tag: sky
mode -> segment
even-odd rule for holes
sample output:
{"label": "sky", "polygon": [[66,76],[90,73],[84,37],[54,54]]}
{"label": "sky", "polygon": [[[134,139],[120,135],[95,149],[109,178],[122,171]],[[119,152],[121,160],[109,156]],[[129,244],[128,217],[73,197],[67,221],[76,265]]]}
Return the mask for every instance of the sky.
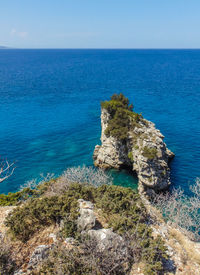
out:
{"label": "sky", "polygon": [[17,48],[200,48],[200,0],[0,0],[0,45]]}

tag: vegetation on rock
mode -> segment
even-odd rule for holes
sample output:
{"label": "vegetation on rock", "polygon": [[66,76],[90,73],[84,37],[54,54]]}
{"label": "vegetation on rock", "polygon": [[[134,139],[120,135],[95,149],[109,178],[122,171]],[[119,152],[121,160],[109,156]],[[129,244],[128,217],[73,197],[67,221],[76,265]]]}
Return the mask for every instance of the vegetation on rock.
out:
{"label": "vegetation on rock", "polygon": [[21,191],[19,191],[15,193],[9,192],[8,195],[2,194],[0,194],[0,206],[8,206],[15,205],[19,202],[27,199],[28,197],[33,195],[34,191],[28,188],[26,188]]}
{"label": "vegetation on rock", "polygon": [[100,104],[102,108],[107,110],[110,116],[110,117],[107,128],[106,127],[105,133],[107,136],[111,136],[117,138],[121,140],[125,140],[127,137],[129,129],[139,122],[140,118],[141,120],[141,115],[137,113],[133,112],[133,105],[129,103],[129,100],[122,93],[119,94],[115,94],[112,96],[110,101],[105,101]]}
{"label": "vegetation on rock", "polygon": [[[87,239],[83,240],[77,227],[77,220],[79,215],[78,206],[78,199],[82,199],[93,202],[96,208],[101,210],[101,216],[106,222],[108,227],[111,228],[125,239],[130,251],[129,268],[135,261],[140,261],[145,262],[146,274],[158,274],[162,269],[162,259],[166,256],[164,244],[160,239],[154,239],[150,228],[147,224],[148,216],[140,198],[137,192],[129,188],[124,188],[119,186],[107,185],[103,185],[96,187],[92,185],[76,183],[71,183],[66,185],[65,191],[60,194],[56,194],[49,196],[45,192],[37,198],[33,197],[28,199],[25,203],[17,207],[7,217],[6,224],[9,228],[9,232],[16,238],[24,242],[26,242],[36,233],[43,228],[55,224],[62,224],[60,234],[61,240],[67,237],[73,237],[78,241],[81,249],[75,249],[70,253],[63,250],[61,245],[59,249],[53,249],[50,257],[44,264],[41,269],[44,274],[53,274],[57,273],[58,263],[62,262],[61,268],[65,274],[83,274],[80,270],[84,270],[85,274],[104,274],[103,271],[109,270],[110,261],[105,262],[108,256],[95,251],[93,244]],[[125,272],[124,261],[119,257],[118,263],[111,273],[106,274],[127,274],[127,266]],[[56,184],[56,181],[52,181],[51,185]],[[95,263],[99,264],[93,265]]]}
{"label": "vegetation on rock", "polygon": [[135,161],[133,159],[133,154],[134,153],[130,152],[128,153],[128,157],[131,161],[131,162]]}
{"label": "vegetation on rock", "polygon": [[16,265],[11,256],[11,248],[9,243],[1,237],[0,238],[0,274],[3,275],[8,275],[13,274],[14,270],[15,269]]}
{"label": "vegetation on rock", "polygon": [[153,147],[154,148],[152,148],[145,146],[143,149],[142,155],[150,160],[152,160],[152,159],[156,158],[157,154],[157,149]]}
{"label": "vegetation on rock", "polygon": [[163,215],[166,222],[170,222],[174,227],[181,231],[188,236],[188,238],[194,241],[200,242],[200,179],[198,177],[194,185],[190,186],[191,196],[185,195],[183,190],[179,188],[177,189],[173,189],[172,192],[168,192],[157,194],[156,193],[154,199],[152,202],[160,211]]}

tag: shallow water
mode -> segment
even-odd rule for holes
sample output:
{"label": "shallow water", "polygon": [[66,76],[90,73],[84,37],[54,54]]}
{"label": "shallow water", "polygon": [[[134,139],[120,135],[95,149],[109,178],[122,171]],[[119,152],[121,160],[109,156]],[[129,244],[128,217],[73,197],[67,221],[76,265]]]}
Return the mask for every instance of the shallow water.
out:
{"label": "shallow water", "polygon": [[[195,50],[0,50],[0,156],[11,161],[16,161],[16,169],[14,175],[0,186],[0,192],[16,191],[25,181],[38,177],[42,173],[52,172],[58,175],[68,167],[85,164],[92,165],[92,154],[95,145],[100,143],[100,101],[107,99],[114,93],[123,92],[133,103],[137,112],[142,112],[144,117],[154,122],[165,136],[165,140],[168,146],[176,155],[171,165],[172,171],[171,175],[174,186],[181,186],[188,192],[188,183],[193,183],[196,177],[200,176],[200,107],[200,50]],[[114,173],[115,183],[135,187],[136,180],[124,171],[120,173]]]}

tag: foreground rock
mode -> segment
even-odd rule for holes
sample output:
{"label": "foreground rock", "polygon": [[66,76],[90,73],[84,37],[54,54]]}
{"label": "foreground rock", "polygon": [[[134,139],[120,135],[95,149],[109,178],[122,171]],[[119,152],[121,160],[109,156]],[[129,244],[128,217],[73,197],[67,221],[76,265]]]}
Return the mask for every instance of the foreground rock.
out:
{"label": "foreground rock", "polygon": [[90,201],[85,201],[81,199],[78,200],[79,204],[79,209],[80,215],[77,222],[78,227],[79,231],[86,231],[95,227],[96,222],[96,218],[93,210],[94,206],[93,205]]}
{"label": "foreground rock", "polygon": [[101,125],[102,129],[101,138],[101,145],[96,145],[93,156],[95,166],[103,168],[114,168],[118,169],[126,167],[136,172],[139,180],[139,190],[142,192],[149,189],[160,190],[166,189],[170,184],[170,175],[169,162],[175,155],[168,149],[163,141],[164,137],[152,122],[146,120],[140,117],[136,123],[131,117],[128,127],[127,135],[125,139],[121,139],[105,133],[109,124],[113,117],[107,108],[102,108],[101,113]]}

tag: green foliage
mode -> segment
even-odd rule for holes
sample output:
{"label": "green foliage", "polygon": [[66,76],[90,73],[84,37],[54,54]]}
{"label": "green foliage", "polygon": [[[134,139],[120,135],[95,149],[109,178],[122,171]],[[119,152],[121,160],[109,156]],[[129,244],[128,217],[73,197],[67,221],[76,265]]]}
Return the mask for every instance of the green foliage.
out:
{"label": "green foliage", "polygon": [[59,221],[67,215],[72,212],[73,213],[77,211],[77,203],[76,196],[72,197],[69,193],[59,197],[58,196],[46,197],[37,199],[37,198],[32,199],[28,201],[22,207],[18,207],[14,209],[12,213],[7,217],[6,224],[10,229],[11,233],[16,237],[24,242],[25,242],[36,232],[43,227],[49,225],[54,224]]}
{"label": "green foliage", "polygon": [[132,103],[130,106],[128,98],[126,98],[122,93],[118,94],[115,94],[112,96],[110,101],[107,101],[101,102],[101,107],[107,110],[110,115],[110,119],[108,123],[108,125],[105,131],[106,136],[111,136],[117,138],[121,140],[125,140],[127,137],[128,132],[130,128],[130,127],[134,127],[139,121],[141,119],[141,115],[134,112],[133,111],[133,107]]}
{"label": "green foliage", "polygon": [[110,114],[113,115],[115,111],[119,108],[122,108],[131,111],[133,111],[133,105],[128,103],[130,102],[129,101],[121,92],[118,96],[118,94],[113,94],[111,97],[110,101],[107,101],[101,102],[101,107],[107,109]]}
{"label": "green foliage", "polygon": [[157,149],[156,148],[152,148],[145,146],[143,149],[143,153],[142,151],[143,156],[149,159],[150,160],[154,159],[155,157],[156,159],[157,153]]}
{"label": "green foliage", "polygon": [[[8,215],[6,224],[9,228],[11,233],[17,238],[25,242],[36,232],[44,226],[48,226],[57,222],[63,221],[61,236],[65,238],[70,237],[80,240],[80,234],[77,229],[77,220],[79,213],[77,199],[89,200],[95,204],[97,208],[102,210],[102,214],[107,221],[109,229],[111,226],[114,231],[123,236],[129,234],[134,240],[138,247],[139,260],[146,263],[146,274],[159,274],[155,272],[162,271],[162,263],[161,259],[166,256],[165,249],[162,241],[157,239],[155,241],[152,236],[152,232],[150,228],[146,223],[148,216],[145,208],[136,190],[119,186],[109,185],[104,185],[97,187],[76,183],[69,185],[68,190],[62,196],[58,196],[33,198],[29,199],[24,205],[16,207],[11,214]],[[93,267],[87,265],[86,255],[82,255],[83,258],[77,257],[78,250],[74,251],[70,254],[60,254],[59,250],[55,250],[53,256],[43,265],[42,274],[55,274],[56,266],[62,263],[62,269],[63,274],[83,274],[80,270],[84,270],[84,274],[98,274],[98,270],[94,270]],[[92,258],[92,255],[87,256]]]}
{"label": "green foliage", "polygon": [[35,189],[32,189],[28,187],[26,187],[22,190],[14,193],[10,192],[9,191],[8,195],[2,194],[0,194],[0,206],[10,206],[20,204],[18,203],[23,202],[28,199],[32,197],[35,198],[40,196],[47,190],[49,185],[53,184],[55,181],[56,180],[52,179],[51,180],[47,182],[43,182],[42,184],[38,184]]}
{"label": "green foliage", "polygon": [[131,152],[128,153],[128,158],[133,162],[134,161],[133,158],[133,153]]}
{"label": "green foliage", "polygon": [[62,247],[56,246],[51,252],[49,257],[48,258],[43,264],[39,272],[35,272],[34,275],[44,274],[49,275],[61,274],[72,275],[100,275],[100,273],[92,266],[88,263],[86,258],[85,255],[81,254],[80,250],[76,248],[71,248],[73,249],[69,250],[64,247]]}
{"label": "green foliage", "polygon": [[1,237],[0,242],[0,274],[3,275],[9,275],[13,274],[14,270],[16,266],[16,264],[11,257],[11,250],[9,245],[7,241],[4,241]]}
{"label": "green foliage", "polygon": [[25,200],[31,196],[32,196],[34,192],[35,191],[29,188],[26,188],[21,191],[14,193],[8,193],[8,195],[2,194],[0,194],[0,206],[8,206],[15,205],[19,202]]}

